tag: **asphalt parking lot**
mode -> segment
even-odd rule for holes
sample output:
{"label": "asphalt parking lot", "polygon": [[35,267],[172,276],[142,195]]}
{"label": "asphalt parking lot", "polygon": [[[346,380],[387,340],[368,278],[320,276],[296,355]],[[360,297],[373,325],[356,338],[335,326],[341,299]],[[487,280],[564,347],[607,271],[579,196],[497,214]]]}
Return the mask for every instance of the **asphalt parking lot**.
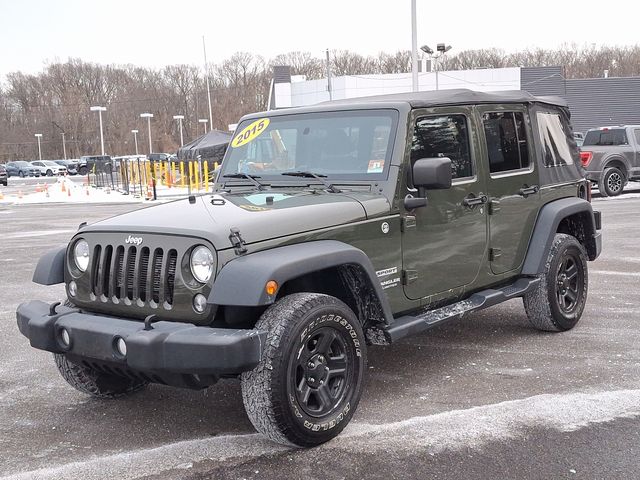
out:
{"label": "asphalt parking lot", "polygon": [[88,398],[72,389],[58,376],[50,354],[32,349],[16,328],[15,309],[21,301],[36,298],[55,302],[63,297],[63,287],[41,287],[29,282],[38,257],[45,251],[70,239],[78,224],[134,209],[140,205],[38,205],[0,206],[1,241],[0,246],[0,327],[3,333],[0,354],[0,478],[188,478],[192,479],[259,478],[352,479],[369,478],[430,478],[443,479],[636,478],[640,469],[640,284],[640,195],[632,193],[618,198],[594,201],[594,207],[603,213],[604,250],[599,260],[590,264],[589,300],[582,320],[574,330],[561,334],[544,334],[529,328],[521,301],[514,300],[387,347],[370,347],[368,383],[354,420],[341,436],[326,445],[307,451],[286,449],[265,441],[255,433],[244,412],[238,382],[226,380],[205,391],[187,391],[155,385],[125,400],[101,401]]}

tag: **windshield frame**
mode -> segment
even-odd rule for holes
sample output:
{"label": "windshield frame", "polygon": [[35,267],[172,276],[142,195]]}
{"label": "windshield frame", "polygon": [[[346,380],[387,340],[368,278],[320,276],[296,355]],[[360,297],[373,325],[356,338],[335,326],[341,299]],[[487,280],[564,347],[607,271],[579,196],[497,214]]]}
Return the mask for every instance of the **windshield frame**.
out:
{"label": "windshield frame", "polygon": [[[232,139],[247,126],[259,119],[267,118],[273,123],[283,120],[294,120],[300,118],[317,117],[321,118],[360,117],[387,116],[391,121],[389,128],[389,136],[387,142],[383,170],[378,173],[356,173],[338,174],[327,171],[315,172],[331,183],[348,184],[355,184],[375,182],[388,179],[390,169],[393,159],[399,127],[399,121],[401,113],[397,108],[382,105],[375,108],[360,108],[283,113],[282,111],[267,112],[260,116],[253,114],[240,121],[233,135]],[[275,183],[282,184],[319,183],[317,179],[304,177],[297,177],[282,175],[282,173],[299,171],[299,167],[295,166],[291,169],[272,172],[256,172],[262,183],[270,184]],[[216,183],[225,184],[247,183],[249,180],[224,178],[224,175],[237,173],[237,164],[230,168],[230,158],[234,149],[230,142],[223,159],[221,167],[216,178]]]}

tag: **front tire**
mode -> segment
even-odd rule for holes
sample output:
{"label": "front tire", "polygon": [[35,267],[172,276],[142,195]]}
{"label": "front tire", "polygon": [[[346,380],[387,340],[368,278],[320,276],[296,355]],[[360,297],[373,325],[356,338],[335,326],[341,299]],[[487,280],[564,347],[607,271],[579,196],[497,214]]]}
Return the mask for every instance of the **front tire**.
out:
{"label": "front tire", "polygon": [[556,234],[547,259],[544,272],[539,275],[541,281],[536,288],[525,295],[523,299],[526,312],[530,322],[535,328],[545,331],[558,332],[572,329],[579,322],[585,306],[588,288],[588,277],[587,258],[585,250],[581,243],[573,236],[565,234]]}
{"label": "front tire", "polygon": [[59,354],[54,354],[55,363],[61,376],[73,387],[79,391],[97,398],[115,398],[130,395],[143,388],[147,385],[147,382],[100,372],[92,368],[77,364],[68,359],[65,355]]}
{"label": "front tire", "polygon": [[617,196],[622,193],[626,182],[626,178],[623,172],[619,169],[615,167],[609,167],[604,170],[599,181],[599,190],[602,195],[606,197],[611,196]]}
{"label": "front tire", "polygon": [[310,447],[329,441],[341,432],[353,416],[361,396],[366,365],[366,351],[365,340],[361,325],[351,309],[335,297],[312,293],[298,293],[284,297],[267,309],[255,327],[268,332],[260,364],[252,371],[243,373],[241,377],[243,402],[249,418],[257,431],[278,443],[302,447]]}
{"label": "front tire", "polygon": [[25,176],[25,175],[24,171],[20,170],[22,171],[19,171],[19,177],[24,178]]}

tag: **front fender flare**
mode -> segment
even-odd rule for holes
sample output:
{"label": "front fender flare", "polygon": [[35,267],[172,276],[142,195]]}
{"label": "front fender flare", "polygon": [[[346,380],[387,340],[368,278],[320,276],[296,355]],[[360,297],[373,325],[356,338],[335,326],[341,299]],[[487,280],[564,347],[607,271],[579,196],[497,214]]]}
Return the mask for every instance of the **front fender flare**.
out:
{"label": "front fender flare", "polygon": [[363,251],[345,243],[333,240],[322,240],[279,247],[239,257],[226,264],[221,270],[216,279],[207,303],[218,305],[249,306],[262,306],[274,303],[277,295],[268,295],[265,290],[266,283],[274,279],[279,285],[305,274],[342,265],[356,265],[363,269],[373,288],[387,320],[392,319],[391,309],[369,258]]}
{"label": "front fender flare", "polygon": [[45,253],[38,261],[34,273],[32,280],[35,283],[43,285],[52,285],[59,284],[64,282],[64,268],[65,262],[66,246],[63,246]]}

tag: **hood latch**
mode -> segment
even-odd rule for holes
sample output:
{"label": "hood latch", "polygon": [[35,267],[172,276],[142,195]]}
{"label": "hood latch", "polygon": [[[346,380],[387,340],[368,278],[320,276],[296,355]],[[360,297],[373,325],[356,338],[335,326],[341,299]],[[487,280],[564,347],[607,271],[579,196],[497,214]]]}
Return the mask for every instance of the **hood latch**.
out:
{"label": "hood latch", "polygon": [[232,227],[234,228],[230,228],[230,232],[229,239],[235,250],[236,255],[241,255],[247,252],[246,243],[241,236],[240,232],[238,228]]}

